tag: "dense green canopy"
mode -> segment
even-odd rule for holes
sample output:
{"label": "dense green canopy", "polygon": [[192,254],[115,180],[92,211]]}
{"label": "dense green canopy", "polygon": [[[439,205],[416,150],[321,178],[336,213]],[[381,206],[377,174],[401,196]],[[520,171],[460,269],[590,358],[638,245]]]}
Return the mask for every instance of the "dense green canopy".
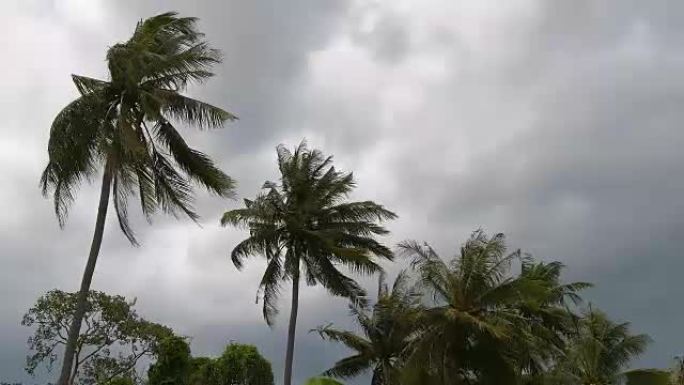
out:
{"label": "dense green canopy", "polygon": [[136,242],[128,222],[127,196],[137,194],[143,212],[149,216],[158,208],[171,213],[183,213],[193,219],[198,218],[192,206],[192,180],[220,196],[231,196],[235,182],[214,165],[208,156],[192,148],[186,143],[177,127],[177,123],[200,128],[220,128],[225,121],[235,119],[234,115],[210,104],[193,99],[182,94],[190,83],[204,81],[212,76],[211,67],[221,61],[220,52],[210,47],[196,27],[197,18],[179,17],[174,13],[165,13],[139,22],[130,40],[112,46],[106,54],[110,79],[101,80],[79,75],[71,76],[81,96],[65,107],[57,116],[52,125],[48,147],[49,161],[41,180],[44,193],[53,192],[56,212],[61,224],[65,221],[68,208],[81,181],[90,179],[101,169],[111,174],[115,208],[121,229],[131,241]]}

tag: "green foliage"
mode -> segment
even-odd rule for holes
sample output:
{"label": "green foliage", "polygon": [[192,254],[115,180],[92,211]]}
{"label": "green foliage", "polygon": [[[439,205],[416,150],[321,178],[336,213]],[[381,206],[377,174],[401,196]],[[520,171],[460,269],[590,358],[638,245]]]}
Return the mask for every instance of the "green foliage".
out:
{"label": "green foliage", "polygon": [[267,267],[259,287],[260,296],[263,301],[263,314],[270,326],[277,311],[276,302],[280,289],[281,281],[299,280],[301,270],[308,285],[321,284],[333,295],[349,298],[355,301],[363,300],[364,291],[356,282],[339,271],[338,266],[343,265],[358,273],[371,274],[382,270],[372,259],[373,255],[392,260],[392,254],[389,249],[374,239],[375,235],[387,235],[387,230],[376,222],[396,218],[395,214],[380,205],[370,201],[358,202],[344,202],[355,186],[352,174],[339,172],[332,165],[332,157],[325,157],[319,150],[309,150],[303,141],[292,153],[282,145],[277,148],[279,169],[281,174],[280,183],[266,182],[263,187],[264,191],[252,200],[245,200],[245,207],[227,212],[222,216],[221,225],[245,226],[250,230],[250,236],[235,247],[230,255],[236,268],[242,268],[244,259],[256,255],[263,255],[267,260]]}
{"label": "green foliage", "polygon": [[191,359],[191,366],[189,378],[189,385],[216,385],[221,383],[220,375],[215,364],[215,360],[208,357],[196,357]]}
{"label": "green foliage", "polygon": [[131,376],[119,376],[114,378],[113,378],[105,382],[98,382],[97,385],[136,385],[137,383],[135,379]]}
{"label": "green foliage", "polygon": [[236,268],[242,268],[244,259],[259,254],[267,259],[267,267],[260,283],[257,298],[263,299],[263,314],[267,323],[272,326],[277,310],[276,304],[282,281],[290,281],[293,287],[291,311],[286,352],[284,384],[290,385],[296,329],[300,275],[310,287],[319,283],[331,294],[347,298],[357,304],[363,304],[365,292],[357,282],[340,271],[339,267],[344,266],[357,273],[372,274],[383,270],[372,258],[376,256],[391,260],[393,252],[376,240],[375,236],[389,233],[378,222],[395,218],[396,214],[373,202],[345,202],[355,186],[352,174],[339,172],[332,165],[332,157],[325,157],[319,150],[309,150],[304,141],[292,152],[280,144],[277,149],[281,183],[266,182],[261,193],[253,200],[245,200],[245,208],[225,212],[221,220],[222,225],[242,226],[249,229],[250,236],[238,244],[230,254]]}
{"label": "green foliage", "polygon": [[255,346],[232,343],[228,345],[223,353],[215,362],[216,371],[221,379],[221,381],[218,385],[274,385],[274,380],[270,362],[261,356]]}
{"label": "green foliage", "polygon": [[367,370],[372,370],[372,385],[389,385],[398,383],[401,371],[408,354],[412,337],[416,331],[416,323],[419,319],[422,309],[419,305],[419,294],[408,285],[408,276],[402,272],[395,280],[390,291],[381,280],[377,303],[370,309],[351,304],[351,310],[363,335],[358,335],[353,332],[335,329],[330,325],[315,329],[322,338],[342,344],[353,351],[352,355],[342,359],[323,374],[335,377],[346,378],[356,376]]}
{"label": "green foliage", "polygon": [[188,385],[190,380],[192,365],[192,360],[188,343],[181,337],[174,336],[163,339],[159,345],[157,356],[157,361],[148,369],[148,385]]}
{"label": "green foliage", "polygon": [[218,358],[202,357],[192,357],[189,346],[184,339],[176,337],[164,340],[161,344],[157,362],[151,366],[148,372],[148,385],[273,385],[273,376],[270,363],[262,357],[255,346],[232,343],[228,345],[222,355]]}
{"label": "green foliage", "polygon": [[626,385],[673,385],[671,372],[657,369],[640,369],[626,372],[625,374],[626,380]]}
{"label": "green foliage", "polygon": [[113,45],[107,52],[109,80],[100,80],[73,74],[73,81],[81,96],[63,109],[56,117],[51,128],[48,149],[49,161],[41,180],[44,194],[53,193],[55,208],[60,224],[64,224],[69,206],[81,181],[90,179],[101,168],[112,180],[113,201],[121,229],[131,242],[136,243],[134,234],[128,223],[128,197],[137,193],[143,212],[148,216],[158,209],[175,214],[184,214],[193,219],[198,218],[192,207],[192,180],[219,196],[231,196],[234,184],[232,179],[217,168],[208,156],[188,146],[177,129],[177,124],[208,128],[220,127],[225,121],[236,119],[233,115],[209,104],[192,99],[181,94],[189,84],[204,81],[212,76],[211,67],[221,62],[220,53],[210,47],[196,27],[196,18],[178,17],[176,13],[164,13],[139,22],[129,41]]}
{"label": "green foliage", "polygon": [[[430,301],[427,309],[423,312],[417,325],[418,331],[404,375],[406,384],[435,383],[450,383],[516,384],[524,375],[541,372],[563,354],[567,337],[572,331],[573,317],[566,309],[566,300],[578,300],[577,292],[589,285],[585,283],[560,284],[561,263],[535,263],[529,256],[523,256],[518,250],[507,254],[504,236],[500,233],[490,238],[481,231],[476,231],[460,250],[460,254],[450,262],[446,262],[428,245],[410,241],[399,245],[412,259],[412,264],[418,274],[419,286]],[[514,262],[520,262],[520,273],[514,276],[510,271]]]}
{"label": "green foliage", "polygon": [[641,334],[631,334],[629,323],[616,323],[612,321],[602,312],[591,308],[576,325],[576,332],[571,339],[566,358],[560,365],[558,369],[581,384],[609,385],[618,383],[625,367],[630,360],[643,352],[650,340],[648,336]]}
{"label": "green foliage", "polygon": [[[71,376],[83,384],[103,383],[123,375],[131,375],[135,370],[135,365],[142,357],[153,357],[160,340],[172,334],[171,330],[164,326],[144,320],[133,309],[134,301],[128,301],[122,296],[112,296],[102,292],[91,291],[88,296],[83,328],[77,340],[75,361]],[[26,371],[32,375],[39,365],[44,364],[50,369],[57,358],[58,351],[66,342],[66,338],[76,304],[77,294],[64,292],[59,290],[52,290],[39,298],[36,303],[23,317],[22,325],[35,328],[34,334],[28,339],[29,348],[33,354],[27,356]]]}

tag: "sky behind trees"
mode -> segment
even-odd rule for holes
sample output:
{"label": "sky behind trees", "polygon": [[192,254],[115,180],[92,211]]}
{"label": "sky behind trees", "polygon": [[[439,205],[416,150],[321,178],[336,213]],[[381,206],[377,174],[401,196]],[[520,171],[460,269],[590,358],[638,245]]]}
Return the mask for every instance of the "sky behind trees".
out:
{"label": "sky behind trees", "polygon": [[[376,200],[400,215],[388,227],[393,233],[385,242],[392,244],[408,238],[430,241],[444,255],[454,252],[474,228],[507,233],[510,244],[546,259],[567,263],[567,279],[595,282],[587,297],[616,319],[630,320],[635,331],[647,333],[655,340],[636,366],[663,366],[684,349],[684,339],[678,329],[684,318],[679,302],[684,290],[680,277],[684,264],[679,245],[684,229],[682,129],[684,95],[682,6],[672,1],[577,1],[570,3],[537,0],[491,1],[306,1],[274,2],[220,1],[162,1],[12,0],[2,3],[0,45],[4,59],[0,62],[1,162],[0,218],[3,267],[0,271],[0,381],[28,381],[22,370],[29,330],[19,325],[22,313],[48,289],[76,290],[95,215],[97,184],[81,189],[64,231],[59,229],[49,200],[41,198],[37,180],[45,163],[49,127],[56,113],[77,94],[70,73],[99,77],[106,74],[104,57],[107,47],[127,39],[139,19],[170,10],[200,18],[200,28],[225,56],[214,80],[188,93],[236,113],[241,120],[209,133],[182,132],[238,182],[238,197],[252,197],[265,179],[276,179],[275,146],[281,142],[291,147],[306,136],[311,146],[335,156],[335,166],[355,172],[359,185],[354,198]],[[130,247],[110,215],[93,288],[138,299],[137,307],[143,316],[193,337],[192,351],[199,355],[219,354],[229,339],[256,344],[273,363],[275,374],[281,371],[287,311],[283,311],[274,330],[268,329],[254,300],[264,261],[256,259],[238,274],[227,255],[244,233],[218,226],[220,214],[240,204],[199,193],[197,203],[202,226],[158,216],[149,227],[140,215],[132,219],[142,247]],[[296,381],[330,366],[344,352],[305,331],[329,320],[341,325],[351,322],[344,302],[331,299],[323,290],[304,288],[301,295]]]}

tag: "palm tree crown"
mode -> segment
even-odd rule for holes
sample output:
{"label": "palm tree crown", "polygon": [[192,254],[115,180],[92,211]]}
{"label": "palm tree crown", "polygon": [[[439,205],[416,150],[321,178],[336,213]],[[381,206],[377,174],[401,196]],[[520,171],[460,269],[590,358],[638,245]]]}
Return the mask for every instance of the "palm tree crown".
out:
{"label": "palm tree crown", "polygon": [[[562,264],[534,264],[518,251],[507,253],[503,233],[488,238],[482,231],[476,231],[460,250],[460,254],[450,262],[443,261],[432,247],[411,241],[402,243],[400,247],[413,258],[413,265],[418,271],[420,284],[431,298],[433,305],[422,314],[420,336],[416,340],[412,358],[413,366],[419,370],[430,370],[439,383],[448,379],[455,383],[505,384],[515,380],[520,374],[538,369],[553,357],[553,353],[562,350],[562,345],[571,325],[569,314],[561,305],[566,297],[577,298],[576,292],[589,285],[582,283],[559,285],[558,278]],[[513,261],[522,261],[521,274],[510,275],[510,268]],[[428,372],[422,377],[430,377]]]}
{"label": "palm tree crown", "polygon": [[385,235],[387,230],[375,222],[397,217],[394,213],[371,201],[355,202],[343,202],[355,186],[352,173],[341,173],[332,166],[332,157],[324,157],[320,151],[308,149],[303,141],[292,153],[282,145],[277,148],[279,169],[281,173],[281,183],[266,182],[263,187],[265,191],[252,200],[244,200],[246,207],[226,212],[221,221],[222,225],[246,226],[250,232],[250,236],[238,244],[231,253],[231,258],[236,267],[241,268],[245,258],[260,254],[267,258],[268,264],[260,286],[263,302],[264,317],[270,325],[277,310],[275,304],[282,280],[298,279],[301,269],[308,285],[322,284],[331,294],[362,301],[364,292],[356,282],[339,271],[338,266],[343,265],[356,272],[370,274],[380,271],[380,267],[370,257],[375,255],[392,260],[391,251],[373,238],[373,235]]}
{"label": "palm tree crown", "polygon": [[178,16],[174,13],[166,13],[139,22],[132,37],[126,42],[115,45],[109,49],[107,56],[110,79],[106,81],[77,75],[72,76],[80,95],[57,115],[52,125],[48,147],[49,161],[41,180],[44,194],[54,192],[55,212],[63,226],[69,206],[81,181],[90,179],[102,166],[111,179],[115,208],[121,229],[131,242],[135,243],[135,237],[128,224],[127,196],[138,194],[143,212],[149,217],[157,208],[174,214],[183,213],[193,219],[198,218],[192,207],[191,181],[198,182],[210,191],[222,196],[229,196],[233,190],[233,180],[216,167],[206,155],[189,147],[176,128],[176,122],[199,127],[220,127],[225,121],[236,119],[233,115],[221,109],[180,94],[191,82],[201,82],[212,76],[211,66],[220,62],[220,52],[210,48],[196,28],[196,18]]}
{"label": "palm tree crown", "polygon": [[395,280],[390,291],[381,284],[378,302],[370,309],[352,304],[350,308],[361,330],[362,336],[350,331],[335,329],[330,325],[314,329],[320,334],[322,338],[341,343],[354,352],[351,356],[342,359],[323,374],[335,377],[346,378],[358,375],[369,369],[373,370],[371,385],[391,385],[399,383],[400,373],[406,359],[409,354],[409,348],[421,311],[419,294],[409,284],[409,276],[403,272]]}
{"label": "palm tree crown", "polygon": [[642,334],[631,334],[629,323],[616,323],[610,320],[603,312],[590,308],[584,315],[577,325],[577,333],[574,337],[569,348],[568,359],[559,369],[563,372],[569,374],[570,378],[582,385],[611,385],[619,383],[623,370],[630,360],[643,352],[650,341],[649,336]]}

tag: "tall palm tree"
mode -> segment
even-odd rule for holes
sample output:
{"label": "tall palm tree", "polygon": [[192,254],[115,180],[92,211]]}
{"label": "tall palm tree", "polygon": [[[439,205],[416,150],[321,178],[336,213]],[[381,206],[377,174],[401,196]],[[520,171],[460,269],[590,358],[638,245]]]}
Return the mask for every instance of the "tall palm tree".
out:
{"label": "tall palm tree", "polygon": [[[465,384],[515,384],[521,367],[527,370],[549,359],[549,353],[561,348],[563,331],[568,327],[568,321],[560,315],[563,309],[557,305],[562,297],[573,296],[586,284],[559,285],[555,279],[558,266],[532,265],[518,251],[507,253],[503,233],[489,238],[483,231],[476,231],[464,245],[455,259],[445,262],[432,247],[411,241],[400,244],[404,252],[413,257],[413,265],[420,277],[420,284],[431,298],[432,304],[421,317],[420,334],[416,341],[408,368],[412,371],[411,376],[421,382]],[[518,276],[510,274],[511,263],[520,260],[524,261],[522,271]]]}
{"label": "tall palm tree", "polygon": [[377,223],[397,217],[394,213],[371,201],[347,202],[346,199],[355,186],[352,173],[341,173],[332,166],[332,157],[325,157],[319,150],[309,150],[304,141],[292,152],[280,144],[277,149],[280,183],[266,182],[263,187],[264,191],[253,200],[245,200],[245,207],[226,212],[221,221],[222,225],[244,226],[249,229],[250,235],[232,250],[231,257],[234,264],[239,270],[243,265],[243,260],[251,256],[262,255],[267,259],[267,266],[258,289],[263,300],[263,315],[270,326],[277,311],[276,302],[283,280],[292,283],[292,299],[288,333],[284,377],[284,385],[291,385],[292,369],[300,280],[302,276],[309,285],[321,284],[333,295],[349,298],[354,302],[362,302],[364,292],[356,282],[338,270],[340,264],[358,273],[372,274],[382,270],[371,257],[376,256],[392,260],[392,252],[373,237],[386,234],[387,230]]}
{"label": "tall palm tree", "polygon": [[371,385],[398,385],[401,371],[405,360],[409,353],[410,343],[416,329],[415,325],[421,313],[419,293],[413,290],[408,284],[408,275],[402,272],[395,280],[390,291],[380,285],[378,300],[371,310],[357,305],[350,306],[363,335],[357,335],[353,331],[339,330],[329,325],[315,329],[322,338],[341,343],[355,353],[339,361],[330,369],[326,371],[323,375],[345,378],[355,376],[369,369],[373,370]]}
{"label": "tall palm tree", "polygon": [[180,94],[191,83],[204,81],[212,76],[211,67],[221,61],[220,53],[210,47],[196,27],[196,18],[179,17],[174,13],[164,13],[139,22],[131,38],[110,48],[107,54],[109,80],[101,80],[75,75],[71,76],[81,96],[61,110],[52,124],[48,147],[49,161],[41,180],[44,195],[53,194],[56,215],[63,227],[68,209],[82,180],[89,180],[102,169],[101,189],[94,234],[80,289],[78,302],[71,325],[58,385],[70,384],[69,372],[73,362],[74,350],[86,304],[86,300],[100,248],[111,193],[120,228],[131,243],[138,244],[128,221],[128,196],[137,195],[143,212],[148,218],[157,209],[176,215],[183,214],[194,220],[198,218],[192,206],[192,182],[197,182],[210,191],[220,196],[230,196],[233,191],[234,181],[216,167],[208,156],[189,147],[174,125],[179,123],[206,128],[221,127],[225,121],[236,119],[233,115],[221,109]]}
{"label": "tall palm tree", "polygon": [[559,367],[560,371],[565,373],[577,383],[583,385],[614,385],[619,383],[624,368],[630,360],[642,353],[650,341],[649,337],[644,334],[631,334],[629,323],[616,323],[610,320],[603,312],[590,308],[584,315],[577,325],[577,333],[572,341],[567,360]]}

